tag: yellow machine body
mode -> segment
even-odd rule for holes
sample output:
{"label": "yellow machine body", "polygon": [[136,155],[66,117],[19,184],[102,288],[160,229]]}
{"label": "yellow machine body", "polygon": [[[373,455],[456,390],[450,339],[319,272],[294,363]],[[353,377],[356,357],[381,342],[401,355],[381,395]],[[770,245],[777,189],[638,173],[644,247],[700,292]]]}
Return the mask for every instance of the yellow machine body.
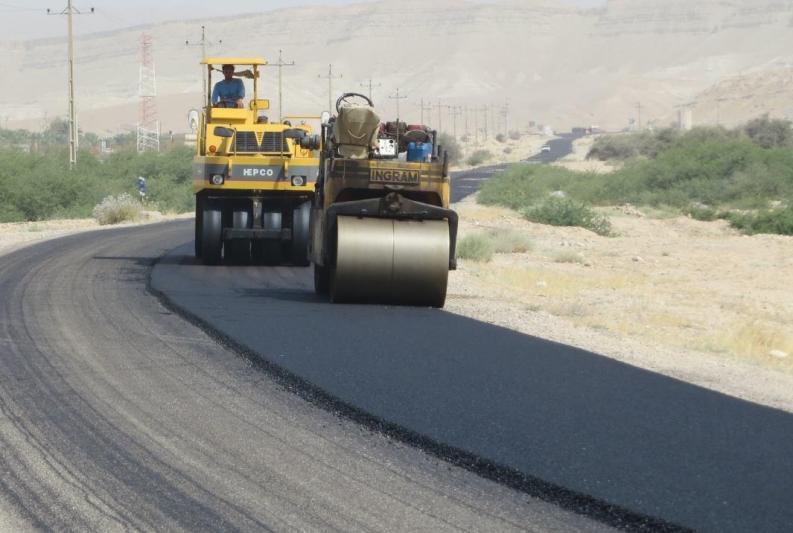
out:
{"label": "yellow machine body", "polygon": [[[319,122],[320,116],[293,116],[274,122],[266,115],[270,107],[268,100],[259,98],[260,67],[267,64],[262,58],[208,58],[201,62],[206,68],[205,105],[200,115],[196,141],[196,155],[193,162],[193,189],[196,196],[196,255],[206,263],[259,261],[273,264],[288,261],[303,265],[308,264],[308,216],[315,189],[319,162],[319,138],[314,133],[310,121]],[[236,77],[253,79],[253,94],[245,107],[219,107],[212,104],[213,73],[228,63],[235,66]]]}
{"label": "yellow machine body", "polygon": [[[446,155],[436,150],[426,161],[414,162],[402,160],[397,154],[383,158],[373,149],[366,154],[366,144],[341,150],[337,141],[339,125],[324,124],[322,137],[324,147],[317,186],[317,193],[311,215],[311,259],[314,264],[315,288],[318,293],[328,293],[333,302],[367,302],[442,307],[445,301],[449,269],[455,269],[454,253],[457,231],[457,214],[450,209],[450,180]],[[436,133],[427,131],[425,137],[435,139]],[[355,138],[357,132],[353,131],[347,138]],[[357,154],[352,158],[341,154]],[[385,144],[391,141],[384,135]]]}

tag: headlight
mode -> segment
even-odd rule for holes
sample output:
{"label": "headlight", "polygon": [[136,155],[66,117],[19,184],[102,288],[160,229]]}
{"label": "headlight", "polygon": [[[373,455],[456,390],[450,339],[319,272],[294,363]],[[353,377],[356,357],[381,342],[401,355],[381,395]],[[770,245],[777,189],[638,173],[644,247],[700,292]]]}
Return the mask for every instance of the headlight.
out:
{"label": "headlight", "polygon": [[211,176],[211,180],[210,180],[213,185],[223,185],[224,183],[224,176],[221,174],[215,174]]}
{"label": "headlight", "polygon": [[303,186],[306,184],[306,180],[305,176],[297,176],[297,175],[291,177],[291,182],[292,186],[299,187]]}

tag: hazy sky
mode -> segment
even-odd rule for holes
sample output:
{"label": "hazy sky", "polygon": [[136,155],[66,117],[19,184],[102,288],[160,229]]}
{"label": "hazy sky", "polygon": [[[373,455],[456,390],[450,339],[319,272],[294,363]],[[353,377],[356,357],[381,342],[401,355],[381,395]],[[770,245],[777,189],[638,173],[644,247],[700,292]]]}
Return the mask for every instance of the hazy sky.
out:
{"label": "hazy sky", "polygon": [[[88,33],[174,19],[188,19],[251,12],[307,4],[346,4],[368,0],[156,0],[73,0],[75,8],[88,12],[92,6],[97,9],[95,14],[75,18],[75,33]],[[56,13],[61,12],[66,7],[66,0],[0,0],[0,40],[19,40],[44,37],[65,36],[66,28],[64,17],[46,15],[47,8]],[[606,0],[558,0],[559,2],[589,7],[605,4]]]}

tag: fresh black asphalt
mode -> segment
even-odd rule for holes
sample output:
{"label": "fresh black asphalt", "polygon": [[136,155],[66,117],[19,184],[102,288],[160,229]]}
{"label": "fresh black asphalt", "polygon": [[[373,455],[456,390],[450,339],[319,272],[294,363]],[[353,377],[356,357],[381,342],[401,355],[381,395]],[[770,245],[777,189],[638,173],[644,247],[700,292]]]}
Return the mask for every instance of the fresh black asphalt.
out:
{"label": "fresh black asphalt", "polygon": [[675,527],[717,532],[793,531],[793,415],[737,399],[621,363],[598,355],[437,310],[386,306],[332,305],[312,294],[310,269],[245,267],[215,268],[196,265],[190,256],[190,235],[186,228],[183,244],[165,256],[152,272],[151,285],[178,308],[272,365],[289,373],[341,402],[429,442],[449,447],[469,458],[481,458],[483,468],[523,476],[525,489],[568,506],[616,525],[623,519],[629,529]]}

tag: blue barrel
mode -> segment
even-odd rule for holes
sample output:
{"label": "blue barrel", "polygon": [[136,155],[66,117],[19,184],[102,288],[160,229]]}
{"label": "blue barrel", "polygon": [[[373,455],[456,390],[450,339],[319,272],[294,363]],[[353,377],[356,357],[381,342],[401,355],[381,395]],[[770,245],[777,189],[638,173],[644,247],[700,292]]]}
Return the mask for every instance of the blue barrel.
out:
{"label": "blue barrel", "polygon": [[428,160],[432,152],[432,143],[413,142],[408,143],[407,157],[407,161],[412,162],[424,162]]}

